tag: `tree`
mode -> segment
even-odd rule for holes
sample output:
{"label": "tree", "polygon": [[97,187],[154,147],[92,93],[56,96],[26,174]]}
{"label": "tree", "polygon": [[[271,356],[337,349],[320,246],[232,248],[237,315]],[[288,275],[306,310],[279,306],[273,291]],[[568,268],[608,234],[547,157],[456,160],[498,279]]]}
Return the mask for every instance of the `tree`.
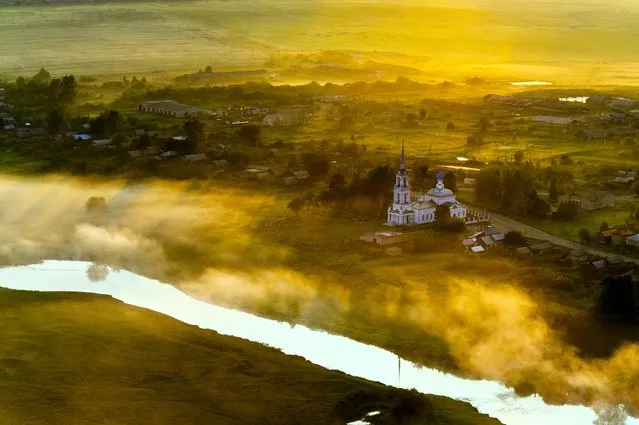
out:
{"label": "tree", "polygon": [[589,230],[586,228],[581,228],[579,231],[579,237],[581,242],[587,244],[591,242],[592,241],[592,237]]}
{"label": "tree", "polygon": [[94,213],[104,211],[106,208],[106,199],[103,197],[90,197],[85,204],[85,208],[88,213]]}
{"label": "tree", "polygon": [[212,68],[209,64],[207,67],[206,65],[205,72],[206,73],[212,73]]}
{"label": "tree", "polygon": [[572,162],[567,154],[563,154],[560,158],[560,164],[564,166],[571,165]]}
{"label": "tree", "polygon": [[557,181],[556,177],[554,175],[551,179],[549,191],[549,200],[552,202],[556,202],[558,198]]}
{"label": "tree", "polygon": [[420,108],[419,117],[420,121],[424,121],[426,117],[426,111],[423,107],[421,110]]}
{"label": "tree", "polygon": [[194,119],[186,122],[183,126],[185,132],[187,137],[187,142],[184,146],[185,153],[192,154],[200,150],[205,140],[205,125],[200,120]]}
{"label": "tree", "polygon": [[505,234],[504,239],[504,244],[508,246],[521,246],[526,244],[526,242],[525,238],[521,232],[517,231],[510,231]]}
{"label": "tree", "polygon": [[466,140],[468,145],[479,145],[483,143],[483,136],[479,134],[475,134],[477,135],[472,135],[468,136]]}
{"label": "tree", "polygon": [[557,208],[557,212],[556,213],[557,217],[563,220],[571,220],[575,218],[578,214],[578,208],[576,204],[571,202],[561,203]]}
{"label": "tree", "polygon": [[524,152],[520,150],[517,150],[514,154],[514,160],[516,164],[521,164],[523,160],[524,156]]}
{"label": "tree", "polygon": [[482,116],[477,124],[477,126],[479,129],[480,133],[486,133],[488,129],[491,124],[489,118],[485,116]]}
{"label": "tree", "polygon": [[122,118],[117,110],[108,110],[100,114],[100,115],[90,122],[90,127],[92,132],[99,135],[107,137],[113,134],[118,132],[123,122]]}
{"label": "tree", "polygon": [[61,79],[55,79],[51,80],[49,87],[50,87],[51,96],[53,101],[63,104],[67,104],[71,103],[75,99],[77,92],[77,84],[74,75],[67,75]]}
{"label": "tree", "polygon": [[130,141],[129,137],[125,134],[121,132],[114,135],[112,140],[115,145],[120,146],[128,144]]}
{"label": "tree", "polygon": [[261,132],[262,130],[260,126],[256,125],[247,125],[243,126],[238,130],[237,135],[241,142],[246,144],[250,146],[256,146],[260,143],[261,137]]}
{"label": "tree", "polygon": [[635,302],[634,285],[631,276],[610,276],[603,279],[600,283],[600,289],[597,301],[597,312],[612,319],[627,323],[633,323],[635,320],[636,309]]}
{"label": "tree", "polygon": [[454,123],[450,122],[449,122],[446,127],[446,129],[449,131],[451,131],[455,130],[456,127]]}
{"label": "tree", "polygon": [[333,175],[329,184],[329,188],[333,188],[337,186],[343,186],[346,184],[345,175],[338,173],[333,174]]}
{"label": "tree", "polygon": [[58,134],[68,127],[62,110],[58,108],[54,108],[48,113],[46,123],[47,121],[47,126],[50,134],[54,135]]}
{"label": "tree", "polygon": [[607,222],[603,221],[600,226],[600,232],[603,232],[609,230],[610,227],[609,226]]}
{"label": "tree", "polygon": [[450,221],[451,217],[450,214],[450,207],[447,205],[443,204],[436,206],[435,215],[435,221],[438,222],[446,222]]}
{"label": "tree", "polygon": [[16,84],[19,89],[21,89],[25,86],[26,82],[24,77],[21,76],[16,79]]}
{"label": "tree", "polygon": [[348,115],[343,115],[340,119],[338,123],[338,128],[342,130],[344,130],[351,129],[355,124],[355,122],[352,116]]}
{"label": "tree", "polygon": [[48,84],[51,78],[51,76],[49,72],[44,69],[44,67],[41,67],[41,68],[38,73],[37,73],[32,77],[32,81],[42,84]]}
{"label": "tree", "polygon": [[109,267],[105,265],[99,264],[94,263],[86,269],[86,274],[90,281],[94,283],[100,282],[106,280],[109,274]]}
{"label": "tree", "polygon": [[306,170],[310,175],[312,177],[316,178],[321,177],[327,174],[330,168],[330,162],[325,156],[312,153],[308,153],[302,156],[302,161]]}
{"label": "tree", "polygon": [[145,133],[141,135],[136,139],[133,141],[135,148],[139,150],[143,150],[148,149],[151,145],[151,139],[149,135]]}
{"label": "tree", "polygon": [[550,211],[550,207],[548,203],[538,198],[536,191],[532,190],[527,194],[523,204],[523,215],[526,216],[530,215],[537,218],[545,218]]}
{"label": "tree", "polygon": [[446,188],[452,190],[450,191],[455,191],[456,189],[456,177],[454,173],[450,171],[444,175],[443,183]]}
{"label": "tree", "polygon": [[599,409],[596,410],[597,418],[593,424],[594,425],[626,425],[628,417],[625,407],[622,405],[614,405]]}

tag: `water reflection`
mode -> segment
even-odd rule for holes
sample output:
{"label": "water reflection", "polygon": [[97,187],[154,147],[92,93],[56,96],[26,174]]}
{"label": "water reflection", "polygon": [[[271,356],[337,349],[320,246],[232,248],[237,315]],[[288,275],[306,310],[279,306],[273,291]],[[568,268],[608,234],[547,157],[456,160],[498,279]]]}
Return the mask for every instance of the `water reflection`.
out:
{"label": "water reflection", "polygon": [[[277,322],[234,310],[224,308],[192,298],[172,286],[128,272],[97,274],[105,279],[98,284],[91,279],[89,269],[96,266],[87,262],[47,261],[37,265],[0,269],[0,286],[12,289],[43,291],[61,291],[93,293],[110,295],[128,304],[153,310],[170,316],[185,323],[276,347],[286,354],[301,356],[318,365],[370,380],[404,388],[414,388],[423,393],[441,395],[469,402],[481,412],[491,415],[507,425],[561,425],[620,424],[639,425],[639,420],[622,418],[609,409],[597,415],[592,409],[582,406],[549,406],[538,396],[520,397],[511,389],[497,382],[468,380],[410,363],[385,350],[357,342],[344,337],[313,330],[303,326]],[[618,419],[623,422],[610,422],[609,418]]]}
{"label": "water reflection", "polygon": [[551,85],[554,83],[542,81],[521,81],[519,82],[511,82],[511,85],[516,86],[544,86]]}
{"label": "water reflection", "polygon": [[587,103],[589,96],[583,96],[579,97],[565,97],[559,98],[560,101],[565,102],[583,103]]}

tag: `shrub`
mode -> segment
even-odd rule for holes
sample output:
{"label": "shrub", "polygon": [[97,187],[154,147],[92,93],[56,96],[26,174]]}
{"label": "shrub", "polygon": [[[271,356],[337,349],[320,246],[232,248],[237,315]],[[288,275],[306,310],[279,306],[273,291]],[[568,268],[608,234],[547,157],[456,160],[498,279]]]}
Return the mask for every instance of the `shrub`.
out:
{"label": "shrub", "polygon": [[526,241],[522,233],[518,231],[508,231],[504,237],[504,244],[508,246],[521,246],[526,244]]}
{"label": "shrub", "polygon": [[592,241],[592,237],[589,230],[585,228],[583,228],[579,230],[579,236],[582,243],[586,243],[587,244],[591,242]]}
{"label": "shrub", "polygon": [[564,220],[571,220],[575,218],[578,214],[578,208],[576,204],[567,202],[569,203],[563,203],[558,206],[557,211],[557,215],[556,213],[557,218]]}

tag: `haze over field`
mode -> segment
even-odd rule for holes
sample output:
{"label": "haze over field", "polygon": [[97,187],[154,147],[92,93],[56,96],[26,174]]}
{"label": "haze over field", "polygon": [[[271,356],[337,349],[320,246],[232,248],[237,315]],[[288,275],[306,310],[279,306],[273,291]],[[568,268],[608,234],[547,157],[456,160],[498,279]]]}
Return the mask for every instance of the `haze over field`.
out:
{"label": "haze over field", "polygon": [[[354,54],[352,63],[336,64],[354,68],[367,61],[385,64],[410,66],[422,72],[421,79],[455,79],[470,75],[518,79],[549,79],[565,83],[592,83],[631,82],[638,78],[635,62],[639,49],[634,41],[639,38],[639,4],[632,1],[605,2],[598,0],[588,2],[568,1],[551,2],[533,1],[428,1],[406,0],[391,3],[373,0],[316,2],[312,1],[241,0],[232,2],[209,0],[201,2],[103,2],[88,4],[81,2],[17,2],[32,7],[0,6],[0,76],[31,72],[43,65],[55,73],[70,72],[90,74],[106,74],[193,71],[210,64],[217,68],[232,66],[267,67],[276,71],[290,68],[292,54],[344,50]],[[356,55],[380,51],[373,57]]]}
{"label": "haze over field", "polygon": [[[463,258],[432,255],[435,259],[423,277],[409,267],[389,270],[390,265],[367,263],[375,275],[397,276],[401,284],[366,281],[368,296],[362,301],[347,285],[348,275],[330,270],[317,269],[313,274],[301,272],[292,267],[291,252],[256,229],[277,211],[275,196],[247,196],[246,192],[212,186],[205,191],[195,190],[184,184],[155,182],[139,185],[52,176],[38,181],[3,177],[0,187],[0,205],[13,205],[0,211],[0,234],[6,242],[0,250],[0,258],[13,264],[33,263],[49,258],[94,260],[97,264],[120,266],[162,279],[172,279],[179,287],[201,299],[251,310],[268,304],[274,313],[297,311],[296,322],[315,324],[346,320],[350,312],[366,305],[368,320],[391,319],[444,340],[463,371],[473,376],[503,381],[526,388],[533,388],[548,399],[560,402],[572,401],[596,406],[608,402],[622,402],[635,408],[639,393],[634,385],[639,374],[638,344],[627,344],[608,359],[583,359],[540,314],[542,308],[531,296],[514,287],[508,277],[522,272],[516,264],[489,260],[482,264]],[[109,207],[103,214],[93,215],[84,212],[83,201],[96,192],[107,197]],[[187,272],[185,256],[204,268]],[[482,276],[497,270],[505,278],[488,280]]]}

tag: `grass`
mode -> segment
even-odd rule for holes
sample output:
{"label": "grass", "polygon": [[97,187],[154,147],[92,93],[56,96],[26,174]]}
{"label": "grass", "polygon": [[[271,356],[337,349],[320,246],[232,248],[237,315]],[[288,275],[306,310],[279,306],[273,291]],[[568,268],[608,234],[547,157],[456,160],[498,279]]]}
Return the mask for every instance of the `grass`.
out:
{"label": "grass", "polygon": [[[253,343],[188,326],[167,317],[141,309],[129,307],[110,298],[90,295],[18,292],[1,289],[0,294],[0,322],[4,329],[0,355],[1,382],[0,421],[4,424],[88,424],[92,423],[113,424],[292,424],[307,423],[340,424],[363,417],[363,409],[383,411],[374,424],[390,424],[392,420],[389,412],[402,392],[315,366],[300,358],[286,356],[278,351]],[[470,405],[441,397],[427,396],[425,409],[406,424],[446,424],[491,425],[499,422],[476,412]],[[355,402],[354,394],[364,395],[368,402]]]}
{"label": "grass", "polygon": [[210,64],[216,67],[278,65],[279,59],[300,52],[312,53],[325,50],[375,51],[374,61],[420,68],[425,78],[461,78],[476,75],[505,79],[546,79],[574,82],[634,83],[639,77],[634,46],[626,41],[639,34],[635,24],[639,9],[634,2],[626,1],[618,8],[611,8],[602,0],[582,4],[566,1],[557,3],[484,1],[480,3],[462,0],[452,3],[439,0],[427,4],[411,0],[390,4],[378,0],[317,2],[269,0],[231,2],[209,0],[202,2],[148,2],[65,5],[13,6],[0,8],[0,38],[4,41],[0,49],[0,72],[12,75],[33,72],[43,65],[58,73],[82,71],[87,74],[115,74],[148,73],[159,70],[182,72],[187,69],[196,70]]}
{"label": "grass", "polygon": [[607,222],[610,226],[621,225],[626,223],[631,210],[623,210],[611,208],[602,209],[583,213],[573,220],[567,221],[560,221],[525,219],[521,220],[546,232],[571,240],[579,241],[579,230],[583,228],[587,229],[592,233],[597,233],[602,222]]}

